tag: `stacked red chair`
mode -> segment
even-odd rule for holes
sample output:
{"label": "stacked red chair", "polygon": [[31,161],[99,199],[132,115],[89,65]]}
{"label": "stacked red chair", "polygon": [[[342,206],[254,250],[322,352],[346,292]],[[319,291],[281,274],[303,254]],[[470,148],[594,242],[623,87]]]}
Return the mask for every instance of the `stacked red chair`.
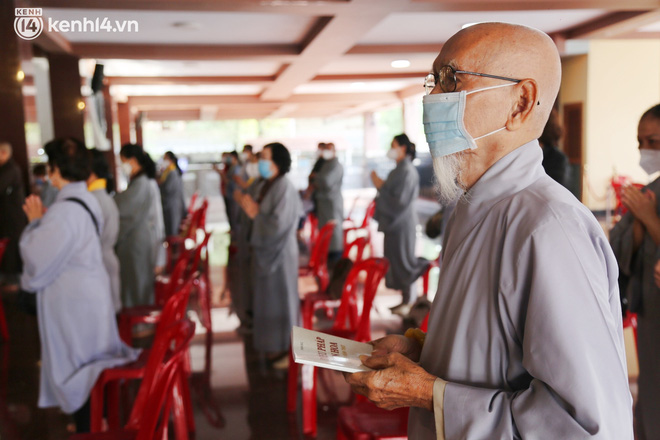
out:
{"label": "stacked red chair", "polygon": [[368,239],[369,243],[373,246],[371,230],[370,226],[375,212],[376,206],[375,199],[368,204],[366,211],[365,216],[360,226],[350,225],[351,221],[347,223],[347,227],[344,227],[344,247],[347,247],[349,243],[348,241],[349,233],[353,233],[358,234],[362,232],[365,234]]}
{"label": "stacked red chair", "polygon": [[318,284],[320,291],[325,291],[329,283],[329,275],[327,265],[327,261],[329,249],[336,222],[332,220],[325,225],[321,229],[317,240],[313,243],[310,260],[307,266],[299,268],[299,276],[314,276]]}
{"label": "stacked red chair", "polygon": [[[371,341],[370,313],[377,290],[389,267],[389,262],[383,258],[370,258],[355,264],[347,276],[339,306],[333,326],[327,333],[362,342]],[[291,351],[288,376],[287,411],[296,412],[298,377],[302,375],[302,400],[303,430],[304,434],[315,436],[317,431],[316,374],[315,367],[308,365],[300,365],[294,363]],[[357,290],[361,273],[366,273],[363,292],[363,304],[361,316],[357,317]]]}
{"label": "stacked red chair", "polygon": [[[144,350],[137,361],[128,364],[107,369],[102,372],[92,390],[90,403],[91,421],[91,432],[98,432],[102,431],[102,424],[104,408],[107,402],[107,410],[108,426],[112,429],[119,428],[119,386],[121,381],[140,379],[144,378],[152,357],[160,352],[154,352],[156,342],[164,338],[163,334],[175,322],[185,318],[188,303],[193,287],[199,288],[200,277],[198,273],[197,276],[188,280],[167,302],[160,315],[160,320],[156,328],[153,348]],[[184,412],[189,431],[194,431],[194,422],[187,378],[187,357],[182,357],[181,377],[180,381],[181,397],[175,401],[177,411]],[[107,401],[105,394],[107,388]]]}
{"label": "stacked red chair", "polygon": [[194,335],[195,324],[186,319],[176,321],[161,331],[155,341],[145,368],[140,387],[127,424],[123,429],[116,428],[106,432],[99,432],[94,429],[91,433],[72,435],[69,440],[165,440],[169,438],[168,432],[170,418],[172,414],[174,422],[175,438],[179,440],[188,440],[186,416],[176,403],[181,400],[183,359],[186,355],[191,340]]}

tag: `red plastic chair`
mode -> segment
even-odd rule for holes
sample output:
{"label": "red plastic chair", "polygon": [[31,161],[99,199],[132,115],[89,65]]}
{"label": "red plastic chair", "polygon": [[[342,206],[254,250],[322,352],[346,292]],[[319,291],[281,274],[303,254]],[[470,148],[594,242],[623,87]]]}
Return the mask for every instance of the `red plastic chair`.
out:
{"label": "red plastic chair", "polygon": [[[9,334],[5,316],[3,304],[0,298],[0,335],[5,341],[9,341]],[[2,262],[3,256],[7,247],[9,242],[9,238],[0,239],[0,263]]]}
{"label": "red plastic chair", "polygon": [[309,227],[309,244],[310,254],[313,253],[313,249],[318,239],[319,232],[318,227],[318,219],[315,214],[312,212],[308,214],[305,224],[305,227]]}
{"label": "red plastic chair", "polygon": [[353,226],[344,228],[344,247],[347,247],[348,243],[348,233],[353,232],[364,231],[368,240],[371,245],[372,243],[372,236],[370,226],[372,220],[375,212],[376,206],[375,199],[368,204],[366,211],[365,216],[361,225],[357,227]]}
{"label": "red plastic chair", "polygon": [[355,248],[357,253],[354,262],[358,262],[364,260],[364,253],[367,246],[370,246],[369,239],[368,237],[358,237],[349,244],[349,245],[344,248],[343,258],[350,258],[351,251]]}
{"label": "red plastic chair", "polygon": [[[152,356],[153,350],[144,350],[139,359],[134,362],[104,370],[98,378],[91,392],[90,410],[91,416],[91,432],[100,432],[102,428],[103,411],[105,400],[104,391],[108,387],[108,400],[107,408],[108,424],[110,428],[119,428],[119,381],[123,380],[140,379],[144,377],[149,360]],[[174,295],[167,302],[160,315],[160,321],[157,325],[154,340],[154,348],[157,340],[163,339],[163,333],[175,322],[184,318],[192,288],[199,283],[199,277],[191,279]],[[194,419],[192,419],[192,410],[187,380],[184,380],[182,385],[184,398],[184,402],[176,401],[177,405],[181,405],[185,408],[190,430],[194,430]]]}
{"label": "red plastic chair", "polygon": [[327,223],[321,230],[313,248],[308,265],[304,267],[299,268],[299,276],[314,276],[319,286],[319,290],[325,292],[329,283],[329,275],[327,265],[327,261],[329,249],[336,223],[334,220]]}
{"label": "red plastic chair", "polygon": [[198,191],[196,191],[192,194],[190,202],[187,209],[188,216],[192,215],[194,211],[195,207],[195,205],[199,196],[199,195]]}
{"label": "red plastic chair", "polygon": [[431,271],[440,267],[441,257],[441,253],[436,260],[430,262],[430,263],[426,270],[422,276],[423,286],[423,290],[422,294],[428,297],[429,291],[429,283],[430,275]]}
{"label": "red plastic chair", "polygon": [[390,411],[379,408],[367,401],[368,402],[358,402],[350,406],[345,406],[339,409],[337,427],[337,440],[407,440],[407,429],[409,412],[409,408],[400,408]]}
{"label": "red plastic chair", "polygon": [[623,320],[623,327],[624,329],[629,327],[632,328],[636,346],[636,350],[638,348],[637,345],[637,315],[636,313],[632,313],[628,311],[624,317]]}
{"label": "red plastic chair", "polygon": [[[332,328],[326,333],[362,342],[371,341],[370,314],[374,299],[381,281],[389,268],[389,262],[383,258],[370,258],[355,264],[347,276],[337,314]],[[297,388],[299,371],[302,377],[302,398],[303,434],[315,436],[317,431],[316,390],[316,372],[314,366],[294,364],[292,353],[290,350],[290,359],[288,375],[287,408],[288,412],[295,412],[297,404]],[[357,318],[357,288],[361,272],[366,272],[363,294],[363,304],[361,316]]]}
{"label": "red plastic chair", "polygon": [[188,435],[186,429],[185,416],[177,407],[177,401],[181,400],[181,392],[182,364],[194,332],[195,324],[186,319],[178,321],[163,330],[154,343],[137,396],[128,421],[123,430],[115,430],[108,432],[95,432],[70,436],[70,440],[103,440],[107,439],[164,440],[168,438],[168,426],[171,414],[173,413],[176,438],[180,440],[188,440]]}

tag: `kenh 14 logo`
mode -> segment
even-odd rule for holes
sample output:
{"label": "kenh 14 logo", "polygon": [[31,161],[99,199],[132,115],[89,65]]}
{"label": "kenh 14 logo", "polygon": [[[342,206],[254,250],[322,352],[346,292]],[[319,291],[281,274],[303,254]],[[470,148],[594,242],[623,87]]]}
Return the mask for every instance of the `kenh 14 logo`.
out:
{"label": "kenh 14 logo", "polygon": [[44,28],[44,24],[42,16],[42,8],[15,8],[15,14],[14,29],[18,36],[25,40],[32,40],[38,37],[42,32]]}

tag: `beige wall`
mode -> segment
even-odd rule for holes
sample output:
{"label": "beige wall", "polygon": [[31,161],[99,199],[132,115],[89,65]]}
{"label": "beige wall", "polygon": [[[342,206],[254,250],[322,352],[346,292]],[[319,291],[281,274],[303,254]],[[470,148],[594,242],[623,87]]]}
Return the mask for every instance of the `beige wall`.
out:
{"label": "beige wall", "polygon": [[[644,111],[660,101],[660,41],[642,40],[591,40],[587,60],[587,83],[585,112],[584,116],[586,139],[584,154],[585,164],[583,202],[593,210],[607,209],[608,201],[604,199],[613,173],[629,175],[637,182],[647,183],[649,178],[638,165],[639,155],[637,150],[636,131],[639,118]],[[576,97],[580,92],[575,89],[580,81],[570,80],[568,88]],[[563,74],[569,77],[570,69]],[[562,103],[570,102],[562,99]]]}

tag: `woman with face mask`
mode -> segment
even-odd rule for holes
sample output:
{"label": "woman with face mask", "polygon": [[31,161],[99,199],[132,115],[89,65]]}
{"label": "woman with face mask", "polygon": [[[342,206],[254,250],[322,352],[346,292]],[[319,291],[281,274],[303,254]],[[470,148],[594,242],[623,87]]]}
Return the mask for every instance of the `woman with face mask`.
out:
{"label": "woman with face mask", "polygon": [[158,267],[164,263],[164,249],[162,245],[164,238],[164,223],[159,191],[155,178],[155,164],[141,146],[136,144],[126,144],[121,148],[120,155],[123,171],[130,180],[127,189],[114,197],[120,216],[119,234],[117,239],[116,252],[120,262],[122,306],[127,307],[153,303],[154,275]]}
{"label": "woman with face mask", "polygon": [[415,146],[404,133],[393,138],[387,157],[397,162],[396,167],[384,181],[373,171],[371,175],[372,182],[378,191],[374,218],[378,223],[378,230],[384,232],[384,255],[390,263],[390,268],[386,276],[386,287],[402,291],[402,303],[392,308],[393,313],[405,315],[409,312],[411,305],[415,302],[417,295],[414,284],[428,266],[428,260],[415,257],[416,231],[418,220],[414,205],[419,193],[419,174],[411,162],[415,157]]}
{"label": "woman with face mask", "polygon": [[178,159],[173,152],[169,151],[163,156],[163,169],[158,180],[162,205],[165,230],[166,236],[174,236],[178,235],[181,222],[186,213],[186,208],[184,198],[182,176],[183,173],[178,164]]}
{"label": "woman with face mask", "polygon": [[[657,348],[660,337],[660,288],[654,283],[654,267],[660,256],[660,223],[658,201],[660,197],[660,177],[641,190],[632,186],[622,189],[622,202],[628,211],[610,232],[610,242],[619,263],[621,295],[627,295],[629,311],[638,313],[638,331],[637,336],[639,367],[638,385],[639,389],[638,399],[635,409],[636,430],[637,438],[644,440],[655,438],[660,430],[660,404],[657,397],[660,393],[660,353]],[[640,156],[640,166],[650,175],[660,171],[660,104],[646,111],[641,117],[638,127],[638,136]]]}
{"label": "woman with face mask", "polygon": [[299,195],[292,183],[284,176],[289,172],[291,165],[291,157],[286,147],[279,143],[271,143],[264,147],[259,164],[259,169],[262,179],[255,190],[256,198],[248,194],[236,194],[236,199],[241,209],[253,222],[248,234],[251,251],[253,298],[253,320],[254,348],[258,351],[264,353],[271,362],[280,359],[286,360],[290,343],[291,327],[299,323],[298,268],[298,247],[296,237],[297,221],[302,209]]}
{"label": "woman with face mask", "polygon": [[106,227],[101,207],[95,197],[88,191],[86,180],[90,173],[90,157],[84,144],[74,139],[57,139],[45,144],[51,182],[59,191],[55,201],[46,212],[38,195],[27,197],[23,208],[29,222],[20,239],[20,250],[25,264],[21,282],[23,290],[35,292],[41,349],[41,374],[38,406],[42,408],[56,406],[66,413],[73,414],[78,433],[90,430],[90,395],[92,387],[104,369],[133,361],[139,353],[120,342],[111,293],[111,283],[103,261],[101,237]]}

